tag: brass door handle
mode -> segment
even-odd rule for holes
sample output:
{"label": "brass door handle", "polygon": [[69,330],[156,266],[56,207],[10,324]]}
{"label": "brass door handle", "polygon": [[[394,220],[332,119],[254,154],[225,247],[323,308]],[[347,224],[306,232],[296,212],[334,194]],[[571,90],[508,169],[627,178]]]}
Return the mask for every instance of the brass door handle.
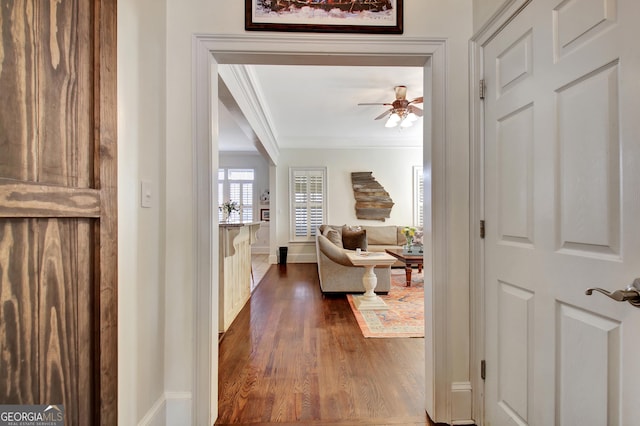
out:
{"label": "brass door handle", "polygon": [[618,290],[611,292],[601,288],[588,288],[585,292],[586,295],[592,295],[594,291],[601,293],[616,301],[620,302],[627,301],[632,305],[636,307],[640,307],[640,278],[636,278],[633,283],[623,290]]}

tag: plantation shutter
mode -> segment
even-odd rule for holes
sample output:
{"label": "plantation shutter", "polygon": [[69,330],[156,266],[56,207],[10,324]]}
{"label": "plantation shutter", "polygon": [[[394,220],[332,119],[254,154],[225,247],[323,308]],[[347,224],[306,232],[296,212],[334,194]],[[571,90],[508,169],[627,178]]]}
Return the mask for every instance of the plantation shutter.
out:
{"label": "plantation shutter", "polygon": [[[240,206],[241,202],[241,183],[233,182],[229,182],[229,193],[230,195],[229,200],[233,202],[236,201]],[[230,214],[229,219],[230,221],[234,221],[238,220],[240,216],[238,212],[235,211]]]}
{"label": "plantation shutter", "polygon": [[423,170],[422,166],[414,166],[413,171],[414,202],[414,225],[419,227],[423,227],[423,199],[424,195],[423,188],[424,190],[423,179]]}
{"label": "plantation shutter", "polygon": [[[218,206],[221,206],[224,202],[224,188],[225,174],[225,170],[223,169],[219,169],[218,172]],[[219,207],[218,212],[218,219],[220,223],[223,219],[223,213],[221,209]]]}
{"label": "plantation shutter", "polygon": [[[240,208],[240,212],[232,212],[228,220],[232,221],[253,222],[253,213],[254,183],[255,173],[254,169],[219,169],[218,174],[218,190],[218,204],[221,205],[226,201],[235,201]],[[223,213],[219,210],[219,220],[223,219]]]}
{"label": "plantation shutter", "polygon": [[292,241],[307,241],[313,239],[316,234],[316,229],[325,222],[325,210],[326,186],[325,169],[291,169],[292,223]]}
{"label": "plantation shutter", "polygon": [[253,183],[249,184],[243,183],[245,184],[241,184],[241,188],[240,195],[241,193],[240,201],[242,220],[245,222],[251,222],[253,219],[253,202],[252,204],[253,196]]}

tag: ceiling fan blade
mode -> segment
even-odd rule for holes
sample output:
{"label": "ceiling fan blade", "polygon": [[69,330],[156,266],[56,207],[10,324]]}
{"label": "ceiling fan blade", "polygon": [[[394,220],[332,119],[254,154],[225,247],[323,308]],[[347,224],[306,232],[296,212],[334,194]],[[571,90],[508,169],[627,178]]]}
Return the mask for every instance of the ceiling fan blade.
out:
{"label": "ceiling fan blade", "polygon": [[398,100],[402,100],[406,99],[407,86],[397,86],[395,87],[396,99]]}
{"label": "ceiling fan blade", "polygon": [[358,103],[358,106],[376,105],[380,105],[389,106],[393,104],[388,103]]}
{"label": "ceiling fan blade", "polygon": [[421,117],[423,116],[423,110],[413,105],[409,105],[408,107],[408,111],[415,114],[416,116]]}
{"label": "ceiling fan blade", "polygon": [[375,118],[374,120],[378,120],[383,118],[390,114],[391,114],[392,110],[391,108]]}
{"label": "ceiling fan blade", "polygon": [[423,103],[423,98],[422,96],[417,98],[416,98],[409,102],[412,104],[415,103]]}

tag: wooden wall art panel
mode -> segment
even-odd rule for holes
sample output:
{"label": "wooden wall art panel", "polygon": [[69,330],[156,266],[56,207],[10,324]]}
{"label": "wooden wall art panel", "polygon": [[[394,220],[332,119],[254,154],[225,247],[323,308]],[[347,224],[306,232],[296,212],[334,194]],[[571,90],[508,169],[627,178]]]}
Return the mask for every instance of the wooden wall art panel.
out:
{"label": "wooden wall art panel", "polygon": [[385,219],[390,217],[391,210],[394,204],[389,194],[379,182],[372,176],[372,172],[353,172],[351,175],[352,185],[356,202],[355,206],[356,216],[359,219],[376,220],[385,221]]}
{"label": "wooden wall art panel", "polygon": [[0,0],[0,91],[4,100],[0,105],[0,404],[64,404],[65,425],[115,425],[117,421],[117,181],[116,160],[116,0]]}

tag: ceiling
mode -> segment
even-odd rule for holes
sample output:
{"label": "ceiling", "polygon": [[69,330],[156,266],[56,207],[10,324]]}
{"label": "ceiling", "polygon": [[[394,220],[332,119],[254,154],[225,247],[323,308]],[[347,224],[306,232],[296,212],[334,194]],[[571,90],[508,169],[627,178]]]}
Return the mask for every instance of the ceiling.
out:
{"label": "ceiling", "polygon": [[[422,147],[422,118],[409,128],[385,128],[385,119],[373,120],[391,107],[382,105],[360,106],[357,103],[391,103],[395,98],[394,86],[407,85],[407,100],[429,95],[423,92],[423,67],[316,66],[266,65],[246,65],[245,69],[252,88],[260,102],[260,111],[279,149],[296,148],[368,148],[393,146],[400,147]],[[259,151],[255,145],[256,135],[250,135],[249,125],[237,104],[226,102],[221,94],[219,117],[219,151]],[[229,93],[234,99],[239,93]],[[424,108],[424,104],[416,104],[419,108]]]}

